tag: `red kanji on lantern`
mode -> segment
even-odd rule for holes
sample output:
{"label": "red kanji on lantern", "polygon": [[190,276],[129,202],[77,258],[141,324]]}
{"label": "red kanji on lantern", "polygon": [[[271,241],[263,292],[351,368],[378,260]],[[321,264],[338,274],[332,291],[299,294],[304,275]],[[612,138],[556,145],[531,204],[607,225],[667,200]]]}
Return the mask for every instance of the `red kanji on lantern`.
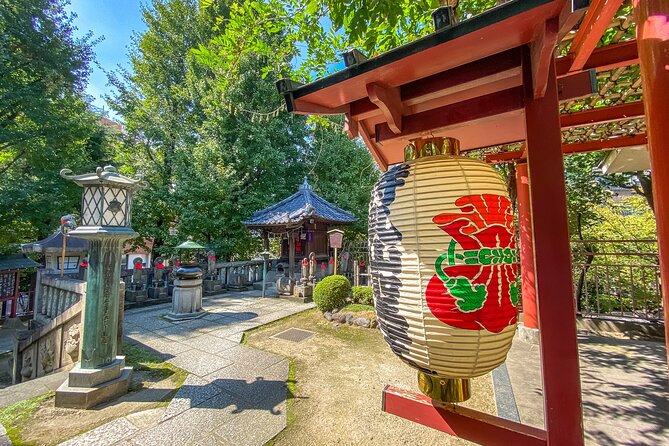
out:
{"label": "red kanji on lantern", "polygon": [[455,205],[460,208],[461,213],[444,213],[434,217],[433,221],[452,238],[446,252],[436,259],[435,266],[437,274],[432,277],[426,291],[427,304],[433,314],[441,321],[454,327],[472,330],[486,329],[496,334],[506,327],[516,323],[517,315],[518,286],[516,282],[517,260],[510,200],[503,196],[491,194],[463,196],[455,201]]}

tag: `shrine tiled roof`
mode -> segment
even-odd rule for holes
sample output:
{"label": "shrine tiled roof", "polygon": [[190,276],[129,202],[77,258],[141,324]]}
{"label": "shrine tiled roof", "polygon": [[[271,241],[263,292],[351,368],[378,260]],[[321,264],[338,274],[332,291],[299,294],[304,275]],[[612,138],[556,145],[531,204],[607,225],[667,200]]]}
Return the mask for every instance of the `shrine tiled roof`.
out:
{"label": "shrine tiled roof", "polygon": [[39,263],[38,263],[27,257],[23,254],[13,254],[15,255],[0,256],[0,271],[15,270],[39,267]]}
{"label": "shrine tiled roof", "polygon": [[[48,251],[62,249],[63,234],[57,229],[53,234],[41,240],[30,243],[23,244],[22,247],[23,252],[38,252],[42,253]],[[75,250],[88,251],[88,240],[74,237],[67,237],[67,247],[68,251],[73,251]]]}
{"label": "shrine tiled roof", "polygon": [[307,181],[306,176],[303,183],[300,187],[298,192],[283,200],[278,203],[260,211],[254,213],[248,220],[243,222],[247,227],[258,227],[287,225],[300,223],[306,219],[311,218],[335,224],[348,224],[353,222],[357,219],[353,214],[338,207],[319,196],[315,193]]}

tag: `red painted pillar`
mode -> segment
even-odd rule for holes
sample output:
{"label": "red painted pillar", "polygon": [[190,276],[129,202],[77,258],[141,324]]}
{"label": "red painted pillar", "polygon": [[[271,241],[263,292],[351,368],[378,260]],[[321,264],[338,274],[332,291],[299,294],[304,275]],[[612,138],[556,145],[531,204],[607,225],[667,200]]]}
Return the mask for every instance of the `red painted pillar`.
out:
{"label": "red painted pillar", "polygon": [[669,350],[669,278],[669,127],[666,120],[669,115],[669,3],[665,0],[634,0],[637,29],[637,43],[639,52],[650,159],[651,163],[652,181],[659,252],[665,326],[665,339]]}
{"label": "red painted pillar", "polygon": [[535,289],[534,256],[534,251],[532,233],[532,221],[528,170],[527,163],[523,162],[518,162],[516,166],[516,178],[519,228],[521,280],[522,284],[522,295],[523,325],[528,328],[538,329],[536,296]]}
{"label": "red painted pillar", "polygon": [[533,225],[536,287],[539,323],[542,373],[546,431],[549,446],[583,446],[583,429],[578,349],[576,331],[575,303],[572,294],[572,276],[563,161],[561,146],[561,129],[559,117],[557,87],[554,62],[551,60],[547,90],[543,98],[533,99],[530,88],[525,107],[528,162],[530,177],[531,210]]}

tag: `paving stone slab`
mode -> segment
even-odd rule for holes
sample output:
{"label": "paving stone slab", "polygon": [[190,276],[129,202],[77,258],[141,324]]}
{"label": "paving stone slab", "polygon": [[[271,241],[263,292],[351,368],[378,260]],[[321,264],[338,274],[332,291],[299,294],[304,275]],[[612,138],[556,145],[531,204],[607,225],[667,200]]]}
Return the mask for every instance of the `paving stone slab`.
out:
{"label": "paving stone slab", "polygon": [[289,373],[289,364],[287,359],[268,368],[260,369],[251,365],[245,365],[237,363],[216,371],[206,376],[205,379],[227,392],[238,396],[244,400],[239,402],[239,407],[249,409],[262,409],[272,411],[278,406],[286,401],[287,391],[286,381]]}
{"label": "paving stone slab", "polygon": [[199,376],[204,376],[228,365],[232,364],[232,360],[198,350],[189,350],[167,361],[168,362],[189,372]]}
{"label": "paving stone slab", "polygon": [[127,322],[142,328],[146,330],[154,331],[158,329],[170,327],[174,324],[164,319],[158,315],[137,315],[135,316],[127,318]]}
{"label": "paving stone slab", "polygon": [[234,347],[238,345],[238,343],[231,341],[227,339],[207,334],[202,335],[185,340],[184,344],[205,352],[212,353],[218,353]]}
{"label": "paving stone slab", "polygon": [[188,338],[194,337],[200,334],[188,328],[182,327],[177,324],[172,324],[172,326],[156,330],[153,332],[159,335],[167,338],[171,340],[181,342]]}
{"label": "paving stone slab", "polygon": [[219,354],[223,358],[227,359],[232,363],[236,363],[255,367],[259,370],[265,369],[285,359],[280,356],[240,345],[224,351]]}
{"label": "paving stone slab", "polygon": [[111,445],[129,437],[139,429],[125,418],[119,418],[65,442],[61,443],[61,446],[106,446]]}
{"label": "paving stone slab", "polygon": [[186,344],[177,342],[168,338],[153,334],[154,335],[128,336],[128,337],[132,342],[141,344],[159,353],[164,357],[173,357],[193,348]]}
{"label": "paving stone slab", "polygon": [[185,411],[188,410],[221,393],[221,389],[208,381],[194,375],[189,375],[162,415],[162,420],[166,420],[180,414]]}
{"label": "paving stone slab", "polygon": [[142,430],[152,427],[158,424],[162,419],[162,417],[166,410],[166,408],[162,407],[151,409],[145,410],[138,412],[132,413],[126,416],[126,419],[129,421],[139,429]]}
{"label": "paving stone slab", "polygon": [[275,413],[264,410],[247,410],[233,418],[229,422],[218,428],[214,432],[216,435],[237,446],[262,446],[274,437],[286,427],[285,404]]}
{"label": "paving stone slab", "polygon": [[132,441],[140,446],[173,445],[180,445],[187,444],[194,439],[211,432],[223,424],[229,422],[236,408],[234,396],[222,393],[207,400],[200,406],[188,410],[163,422],[157,426],[147,430],[135,436]]}

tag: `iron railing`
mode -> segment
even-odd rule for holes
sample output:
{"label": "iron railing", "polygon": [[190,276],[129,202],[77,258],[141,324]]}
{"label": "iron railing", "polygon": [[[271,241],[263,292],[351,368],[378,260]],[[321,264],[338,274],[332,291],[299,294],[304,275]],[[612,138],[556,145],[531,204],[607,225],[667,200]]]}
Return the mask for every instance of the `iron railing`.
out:
{"label": "iron railing", "polygon": [[656,240],[576,240],[571,242],[574,292],[578,312],[582,315],[591,315],[654,320],[663,320],[659,260]]}

